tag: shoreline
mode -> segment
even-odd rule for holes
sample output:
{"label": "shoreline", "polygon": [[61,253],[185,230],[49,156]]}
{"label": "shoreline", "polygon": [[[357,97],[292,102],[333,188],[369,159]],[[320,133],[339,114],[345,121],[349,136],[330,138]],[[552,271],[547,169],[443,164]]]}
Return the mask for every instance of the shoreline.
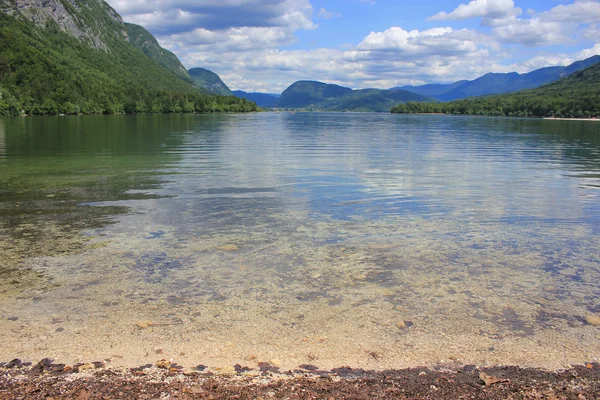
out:
{"label": "shoreline", "polygon": [[569,121],[587,121],[600,122],[600,119],[598,118],[565,118],[547,117],[542,118],[545,120],[550,120]]}
{"label": "shoreline", "polygon": [[226,399],[230,398],[249,399],[263,398],[322,399],[338,398],[351,399],[387,398],[400,399],[435,399],[440,400],[464,398],[493,400],[510,398],[589,399],[600,397],[600,363],[587,363],[564,370],[552,371],[514,366],[480,368],[474,365],[458,366],[451,368],[435,368],[417,367],[405,369],[377,371],[343,367],[324,372],[308,365],[293,371],[279,371],[264,365],[258,371],[236,365],[235,370],[225,373],[217,373],[197,371],[188,372],[162,364],[126,369],[108,369],[101,366],[88,365],[79,372],[46,359],[34,365],[20,363],[15,360],[0,367],[0,399],[33,399],[43,398],[64,399],[150,399],[175,397],[179,399]]}

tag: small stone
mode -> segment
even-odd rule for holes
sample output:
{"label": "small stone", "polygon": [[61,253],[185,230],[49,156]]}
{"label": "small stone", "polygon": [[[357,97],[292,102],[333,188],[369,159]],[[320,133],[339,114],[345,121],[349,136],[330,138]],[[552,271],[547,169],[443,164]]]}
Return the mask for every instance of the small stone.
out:
{"label": "small stone", "polygon": [[8,317],[8,320],[11,321],[17,321],[18,319],[18,317]]}
{"label": "small stone", "polygon": [[380,292],[382,296],[387,297],[393,297],[395,294],[392,290],[388,289],[382,289]]}
{"label": "small stone", "polygon": [[191,387],[189,390],[190,393],[195,394],[202,394],[206,391],[199,385],[198,385]]}
{"label": "small stone", "polygon": [[271,359],[270,361],[270,365],[271,364],[276,367],[281,367],[281,363],[279,359]]}
{"label": "small stone", "polygon": [[168,368],[172,365],[171,364],[168,360],[162,359],[156,363],[156,367],[162,369],[170,369]]}
{"label": "small stone", "polygon": [[315,371],[319,369],[317,366],[310,364],[303,364],[299,366],[300,369],[310,371]]}
{"label": "small stone", "polygon": [[93,364],[95,368],[100,369],[100,368],[104,368],[105,366],[104,362],[98,361],[91,363]]}
{"label": "small stone", "polygon": [[404,321],[400,321],[396,323],[396,325],[399,329],[403,329],[407,328],[407,326],[405,322]]}
{"label": "small stone", "polygon": [[236,373],[235,368],[232,366],[226,366],[224,367],[216,368],[217,373],[221,375],[232,375]]}
{"label": "small stone", "polygon": [[257,359],[257,356],[253,354],[251,354],[244,357],[245,362],[246,361],[253,361]]}
{"label": "small stone", "polygon": [[163,354],[164,350],[162,349],[157,349],[156,348],[155,353],[161,355],[159,354]]}
{"label": "small stone", "polygon": [[143,321],[138,321],[136,324],[139,328],[144,329],[148,328],[148,327],[152,326],[153,322],[149,320],[141,320]]}
{"label": "small stone", "polygon": [[217,250],[226,251],[238,251],[239,249],[240,248],[236,245],[232,244],[227,244],[217,247]]}
{"label": "small stone", "polygon": [[508,380],[506,379],[500,379],[494,376],[486,374],[487,373],[481,372],[480,373],[479,378],[484,382],[486,386],[489,386],[497,383],[508,382]]}
{"label": "small stone", "polygon": [[427,375],[425,371],[421,371],[418,376],[421,377],[425,376]]}
{"label": "small stone", "polygon": [[591,314],[585,317],[586,322],[591,325],[596,326],[600,326],[600,316]]}
{"label": "small stone", "polygon": [[95,369],[95,366],[92,364],[84,364],[78,367],[79,372],[82,372]]}
{"label": "small stone", "polygon": [[366,274],[358,274],[351,277],[355,280],[364,280],[368,277],[367,276]]}

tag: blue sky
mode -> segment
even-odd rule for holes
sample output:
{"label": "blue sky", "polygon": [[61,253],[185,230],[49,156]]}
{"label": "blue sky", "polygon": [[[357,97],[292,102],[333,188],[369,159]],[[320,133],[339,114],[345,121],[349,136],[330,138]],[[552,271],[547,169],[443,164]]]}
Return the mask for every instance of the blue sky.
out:
{"label": "blue sky", "polygon": [[600,0],[278,0],[107,0],[127,21],[142,25],[155,35],[162,45],[176,54],[187,68],[204,67],[217,72],[231,89],[278,93],[297,80],[310,79],[357,88],[387,88],[408,84],[452,82],[462,79],[473,79],[488,72],[527,72],[544,66],[565,65],[600,53]]}

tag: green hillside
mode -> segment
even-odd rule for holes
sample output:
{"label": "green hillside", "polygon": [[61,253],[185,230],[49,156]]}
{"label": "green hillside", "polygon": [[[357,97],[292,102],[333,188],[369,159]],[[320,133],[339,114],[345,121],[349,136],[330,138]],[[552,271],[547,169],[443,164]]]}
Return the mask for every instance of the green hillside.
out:
{"label": "green hillside", "polygon": [[189,75],[197,87],[218,95],[230,96],[234,96],[232,92],[216,73],[206,69],[202,68],[193,68],[188,71]]}
{"label": "green hillside", "polygon": [[352,92],[352,89],[343,87],[338,85],[326,84],[321,82],[311,81],[298,81],[291,85],[282,93],[276,107],[285,108],[305,108],[311,106],[315,106],[320,103],[337,98]]}
{"label": "green hillside", "polygon": [[384,112],[388,112],[393,106],[399,102],[416,101],[432,101],[428,97],[401,90],[389,90],[367,89],[356,90],[339,98],[322,103],[318,105],[319,109],[330,111]]}
{"label": "green hillside", "polygon": [[256,105],[243,99],[213,96],[203,93],[180,75],[166,68],[129,42],[128,30],[116,12],[101,0],[75,0],[68,2],[53,0],[37,3],[17,1],[0,0],[0,114],[53,114],[102,113],[251,111],[257,109]]}
{"label": "green hillside", "polygon": [[181,63],[175,54],[161,47],[153,35],[144,28],[138,25],[128,23],[124,23],[128,34],[129,42],[137,48],[144,52],[146,55],[159,64],[187,81],[192,82],[185,67]]}
{"label": "green hillside", "polygon": [[376,112],[386,112],[398,102],[417,101],[429,101],[433,100],[425,96],[398,89],[390,90],[371,89],[355,90],[340,86],[311,81],[298,81],[285,90],[275,107],[325,111],[353,111]]}
{"label": "green hillside", "polygon": [[414,103],[400,104],[391,109],[392,113],[435,113],[479,115],[521,116],[584,118],[600,117],[600,62],[586,69],[576,72],[569,76],[536,89],[525,90],[507,94],[458,100],[446,103]]}
{"label": "green hillside", "polygon": [[523,74],[519,74],[515,72],[509,73],[489,73],[471,81],[461,81],[450,84],[433,84],[418,86],[409,86],[401,87],[401,89],[433,97],[441,101],[449,101],[476,96],[481,96],[493,94],[500,94],[528,89],[536,88],[572,74],[600,62],[600,56],[594,56],[587,59],[575,62],[568,66],[545,67]]}

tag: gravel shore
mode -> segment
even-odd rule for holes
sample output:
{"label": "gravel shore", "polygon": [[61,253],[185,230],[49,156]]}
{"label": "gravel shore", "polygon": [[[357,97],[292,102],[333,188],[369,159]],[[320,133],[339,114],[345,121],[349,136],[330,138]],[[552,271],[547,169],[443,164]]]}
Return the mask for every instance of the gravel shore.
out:
{"label": "gravel shore", "polygon": [[100,362],[70,367],[45,359],[34,365],[14,360],[0,367],[0,399],[76,399],[80,400],[97,399],[325,399],[474,399],[600,399],[600,363],[590,363],[574,366],[567,370],[553,371],[520,368],[513,366],[481,369],[475,366],[465,366],[458,368],[415,368],[400,370],[368,371],[346,367],[323,371],[312,365],[303,365],[293,371],[279,371],[276,367],[266,364],[255,370],[238,365],[233,367],[233,375],[201,371],[202,365],[195,371],[185,371],[176,365],[167,362],[127,369],[105,369]]}

